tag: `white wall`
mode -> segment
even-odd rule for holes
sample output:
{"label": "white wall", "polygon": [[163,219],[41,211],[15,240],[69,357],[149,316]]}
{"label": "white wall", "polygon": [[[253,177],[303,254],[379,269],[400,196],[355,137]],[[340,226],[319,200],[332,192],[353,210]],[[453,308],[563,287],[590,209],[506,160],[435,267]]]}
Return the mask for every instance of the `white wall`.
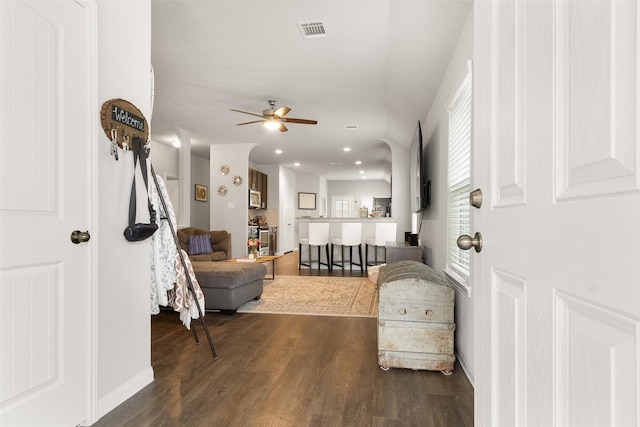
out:
{"label": "white wall", "polygon": [[[226,230],[231,233],[232,243],[232,257],[240,257],[246,255],[247,226],[249,213],[248,204],[248,181],[247,176],[249,164],[248,159],[249,154],[256,144],[216,144],[210,146],[210,229],[215,230]],[[243,179],[243,183],[239,186],[234,186],[232,180],[235,175],[240,175]],[[228,165],[230,169],[229,175],[222,175],[219,170],[222,164]],[[217,190],[222,184],[229,190],[225,196],[218,195]]]}
{"label": "white wall", "polygon": [[[210,230],[210,205],[213,197],[217,196],[217,192],[213,193],[210,184],[210,161],[197,156],[191,155],[190,170],[190,194],[189,194],[191,209],[191,217],[190,226],[197,227],[206,230]],[[209,191],[208,198],[206,202],[195,200],[195,184],[203,185],[207,186]]]}
{"label": "white wall", "polygon": [[[207,230],[209,229],[210,217],[210,205],[212,196],[210,185],[210,161],[191,154],[189,165],[189,181],[185,186],[189,192],[187,196],[190,207],[190,222],[179,217],[179,225],[183,225],[187,224]],[[153,141],[151,147],[151,158],[156,174],[161,177],[170,176],[176,178],[180,177],[179,170],[179,151],[177,148]],[[207,202],[195,201],[195,184],[199,184],[206,185],[209,190],[209,198]],[[179,200],[172,200],[172,205],[178,215],[179,204]]]}
{"label": "white wall", "polygon": [[[471,11],[461,35],[433,104],[424,123],[423,130],[424,149],[427,160],[428,177],[432,180],[432,202],[430,207],[424,211],[422,227],[420,234],[426,254],[426,263],[442,274],[446,263],[447,191],[447,166],[448,121],[447,108],[467,69],[467,60],[473,59],[473,11]],[[473,383],[474,356],[473,291],[469,296],[456,288],[456,326],[455,341],[458,358],[469,378]]]}
{"label": "white wall", "polygon": [[[323,180],[319,175],[313,174],[298,173],[296,176],[295,201],[295,217],[306,216],[316,217],[320,216],[320,196],[322,188],[322,182]],[[302,210],[298,209],[298,192],[307,193],[314,193],[316,196],[316,210],[311,210],[304,209]],[[325,184],[326,180],[324,180]]]}
{"label": "white wall", "polygon": [[411,231],[410,188],[410,157],[409,148],[411,141],[406,141],[406,147],[389,141],[385,141],[391,149],[392,155],[392,188],[391,192],[392,204],[392,216],[397,224],[397,230],[396,241],[404,241],[404,231]]}
{"label": "white wall", "polygon": [[178,149],[168,145],[156,142],[152,140],[151,143],[151,147],[150,158],[155,170],[156,174],[161,177],[170,176],[177,178],[179,176],[178,153]]}
{"label": "white wall", "polygon": [[[109,141],[100,128],[99,135],[98,172],[99,204],[100,208],[97,233],[92,235],[98,246],[98,255],[97,373],[98,416],[102,416],[154,379],[150,356],[150,241],[130,243],[124,239],[123,232],[128,222],[128,207],[133,171],[132,152],[120,152],[120,160],[116,161],[109,153]],[[98,100],[100,104],[114,98],[123,98],[136,105],[148,119],[150,111],[150,63],[151,23],[150,1],[120,2],[100,0],[98,4]],[[140,220],[148,214],[145,197],[138,197],[138,212]],[[135,49],[122,49],[122,40],[135,40]],[[137,195],[145,195],[142,180],[137,180],[139,185]],[[99,122],[99,106],[94,118]]]}

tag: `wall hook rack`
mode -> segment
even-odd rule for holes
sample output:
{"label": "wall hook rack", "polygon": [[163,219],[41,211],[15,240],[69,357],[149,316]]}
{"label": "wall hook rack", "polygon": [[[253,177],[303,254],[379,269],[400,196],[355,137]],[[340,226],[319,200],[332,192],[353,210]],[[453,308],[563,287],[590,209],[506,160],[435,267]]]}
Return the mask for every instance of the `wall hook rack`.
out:
{"label": "wall hook rack", "polygon": [[139,138],[145,141],[145,150],[148,154],[149,148],[149,127],[146,119],[141,111],[134,105],[126,100],[117,98],[109,100],[103,103],[100,114],[102,127],[107,137],[112,143],[111,153],[118,160],[118,147],[126,151],[131,150],[133,139]]}

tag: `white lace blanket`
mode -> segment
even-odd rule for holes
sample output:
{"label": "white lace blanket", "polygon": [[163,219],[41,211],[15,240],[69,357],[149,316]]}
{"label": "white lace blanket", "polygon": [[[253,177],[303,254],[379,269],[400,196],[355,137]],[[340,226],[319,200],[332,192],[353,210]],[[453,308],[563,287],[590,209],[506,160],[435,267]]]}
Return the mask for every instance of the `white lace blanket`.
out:
{"label": "white lace blanket", "polygon": [[175,260],[178,253],[175,241],[169,223],[170,220],[173,226],[176,231],[176,217],[164,182],[162,178],[156,175],[158,182],[158,186],[167,207],[167,212],[164,211],[155,184],[150,186],[149,192],[151,201],[157,213],[157,222],[159,227],[152,237],[151,248],[151,314],[159,314],[159,306],[169,306],[167,293],[173,289],[176,281],[176,273]]}

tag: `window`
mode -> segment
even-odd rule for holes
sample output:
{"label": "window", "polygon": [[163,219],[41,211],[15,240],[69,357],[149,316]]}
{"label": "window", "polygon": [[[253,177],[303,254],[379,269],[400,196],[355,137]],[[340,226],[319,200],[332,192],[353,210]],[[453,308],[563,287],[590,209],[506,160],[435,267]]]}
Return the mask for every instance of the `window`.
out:
{"label": "window", "polygon": [[348,201],[346,200],[340,200],[336,201],[335,206],[336,212],[335,217],[344,218],[349,217],[350,215],[350,208],[349,210],[350,205]]}
{"label": "window", "polygon": [[470,190],[472,119],[472,78],[471,63],[469,62],[467,73],[449,105],[448,178],[447,240],[447,269],[465,282],[468,282],[469,274],[469,251],[458,249],[457,242],[458,237],[462,235],[470,235],[470,213],[469,196]]}

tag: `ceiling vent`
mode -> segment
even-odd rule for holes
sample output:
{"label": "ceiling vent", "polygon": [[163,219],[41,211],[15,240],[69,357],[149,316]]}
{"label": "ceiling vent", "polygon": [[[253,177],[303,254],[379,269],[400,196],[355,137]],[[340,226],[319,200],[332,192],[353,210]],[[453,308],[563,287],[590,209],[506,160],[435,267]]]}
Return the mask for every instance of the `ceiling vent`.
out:
{"label": "ceiling vent", "polygon": [[345,130],[349,131],[350,130],[358,130],[358,125],[356,124],[345,124]]}
{"label": "ceiling vent", "polygon": [[299,22],[297,23],[303,37],[303,38],[308,39],[324,38],[327,37],[326,26],[325,22],[321,20],[313,20],[315,21]]}

